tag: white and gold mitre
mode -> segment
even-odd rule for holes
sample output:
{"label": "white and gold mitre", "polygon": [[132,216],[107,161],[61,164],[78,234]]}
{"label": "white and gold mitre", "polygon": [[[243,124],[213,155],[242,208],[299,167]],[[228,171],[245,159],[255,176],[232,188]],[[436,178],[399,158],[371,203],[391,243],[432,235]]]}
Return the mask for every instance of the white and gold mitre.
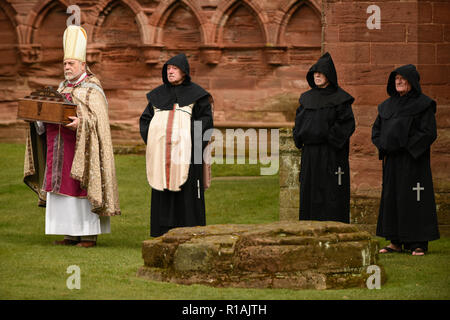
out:
{"label": "white and gold mitre", "polygon": [[69,59],[73,59],[81,61],[86,63],[87,32],[81,27],[76,25],[71,25],[67,27],[64,33],[63,38],[64,56],[64,60]]}

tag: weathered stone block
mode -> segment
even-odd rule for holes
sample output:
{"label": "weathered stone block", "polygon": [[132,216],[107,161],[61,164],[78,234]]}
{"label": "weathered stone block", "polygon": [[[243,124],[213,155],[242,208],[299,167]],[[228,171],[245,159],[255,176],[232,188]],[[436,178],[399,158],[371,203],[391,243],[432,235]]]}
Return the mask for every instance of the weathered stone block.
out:
{"label": "weathered stone block", "polygon": [[142,255],[145,262],[150,266],[161,267],[165,267],[169,265],[173,262],[173,258],[174,252],[176,248],[173,244],[169,243],[164,243],[161,241],[156,241],[151,244],[144,244],[142,250]]}
{"label": "weathered stone block", "polygon": [[208,271],[212,266],[212,261],[214,257],[218,255],[218,247],[210,243],[185,243],[178,246],[174,255],[174,269],[181,272],[186,271]]}
{"label": "weathered stone block", "polygon": [[377,223],[379,203],[381,201],[377,198],[365,197],[359,197],[353,196],[350,201],[351,223],[358,224],[375,224]]}
{"label": "weathered stone block", "polygon": [[294,208],[284,208],[280,206],[279,213],[279,220],[282,221],[290,220],[293,221],[297,221],[299,218],[299,209],[298,207]]}
{"label": "weathered stone block", "polygon": [[300,161],[300,156],[283,154],[279,156],[280,160],[280,173],[279,178],[280,182],[280,186],[290,188],[298,188],[299,183]]}
{"label": "weathered stone block", "polygon": [[281,188],[280,189],[280,207],[288,208],[292,208],[299,207],[299,200],[300,202],[299,195],[299,189]]}
{"label": "weathered stone block", "polygon": [[188,284],[196,283],[221,287],[316,289],[343,288],[347,287],[364,286],[368,275],[365,271],[369,265],[377,264],[378,242],[372,239],[369,233],[359,230],[356,226],[337,222],[301,221],[289,221],[255,225],[214,225],[202,227],[177,228],[158,238],[144,241],[143,246],[144,266],[139,269],[138,276],[154,280]]}
{"label": "weathered stone block", "polygon": [[382,29],[368,30],[364,24],[352,24],[350,25],[341,25],[339,31],[339,40],[342,42],[366,42],[370,41],[375,42],[401,42],[405,41],[406,26],[402,24],[385,24]]}

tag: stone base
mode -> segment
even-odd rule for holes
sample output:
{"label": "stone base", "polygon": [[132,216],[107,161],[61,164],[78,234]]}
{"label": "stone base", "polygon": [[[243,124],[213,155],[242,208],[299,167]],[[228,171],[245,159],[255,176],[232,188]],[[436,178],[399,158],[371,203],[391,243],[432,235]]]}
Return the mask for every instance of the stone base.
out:
{"label": "stone base", "polygon": [[288,221],[254,225],[214,225],[203,227],[177,228],[160,237],[143,242],[142,252],[145,265],[138,270],[137,275],[151,280],[171,282],[181,284],[200,284],[218,287],[265,288],[311,289],[331,289],[355,287],[365,287],[367,278],[372,274],[367,274],[367,266],[376,264],[382,269],[377,263],[378,242],[370,237],[369,233],[360,230],[355,226],[337,222],[301,221]]}

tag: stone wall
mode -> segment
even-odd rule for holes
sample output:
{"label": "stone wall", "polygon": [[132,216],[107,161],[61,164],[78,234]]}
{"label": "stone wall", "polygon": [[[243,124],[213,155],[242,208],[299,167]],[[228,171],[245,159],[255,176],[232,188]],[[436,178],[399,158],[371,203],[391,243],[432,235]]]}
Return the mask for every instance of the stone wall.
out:
{"label": "stone wall", "polygon": [[[376,115],[376,106],[386,98],[386,81],[390,72],[398,66],[409,63],[416,64],[420,72],[423,91],[437,101],[438,138],[432,148],[432,165],[441,229],[450,232],[450,153],[450,2],[438,0],[383,0],[375,1],[353,0],[120,0],[0,0],[0,142],[23,142],[25,138],[24,124],[16,120],[17,99],[44,85],[57,86],[62,78],[62,37],[68,16],[65,9],[73,3],[81,8],[81,24],[87,30],[89,41],[87,59],[92,70],[101,80],[109,101],[114,145],[142,146],[138,131],[138,119],[146,105],[145,93],[161,83],[161,67],[169,57],[180,52],[186,52],[190,60],[193,79],[212,93],[215,99],[215,126],[223,128],[292,128],[299,95],[307,90],[306,73],[322,52],[329,51],[335,61],[340,85],[355,97],[354,111],[357,127],[352,139],[350,156],[352,197],[352,221],[374,226],[381,187],[381,167],[370,139],[370,130]],[[368,5],[378,5],[381,11],[381,29],[369,30],[366,25]],[[298,195],[281,187],[282,197],[280,206],[294,214]],[[289,161],[290,173],[295,173],[299,166],[292,160],[282,158],[281,163]]]}
{"label": "stone wall", "polygon": [[215,100],[215,124],[219,127],[275,127],[291,125],[300,92],[306,90],[305,74],[311,64],[320,56],[322,39],[321,2],[314,0],[308,1],[286,0],[279,1],[259,0],[106,0],[100,1],[80,0],[76,1],[52,0],[0,0],[0,115],[0,141],[23,141],[24,135],[9,134],[9,130],[21,125],[16,121],[16,100],[45,85],[57,86],[63,77],[62,68],[62,36],[69,16],[65,9],[71,4],[77,4],[81,10],[81,24],[88,32],[88,46],[87,59],[91,69],[100,79],[109,101],[113,140],[115,144],[141,144],[138,128],[138,118],[146,106],[146,93],[161,83],[161,67],[169,57],[182,52],[186,53],[190,61],[192,78],[212,93]]}
{"label": "stone wall", "polygon": [[280,159],[279,174],[280,193],[279,200],[279,220],[299,220],[299,184],[300,162],[301,153],[295,146],[292,134],[292,129],[284,128],[280,130],[279,137],[279,149],[280,147],[279,155]]}

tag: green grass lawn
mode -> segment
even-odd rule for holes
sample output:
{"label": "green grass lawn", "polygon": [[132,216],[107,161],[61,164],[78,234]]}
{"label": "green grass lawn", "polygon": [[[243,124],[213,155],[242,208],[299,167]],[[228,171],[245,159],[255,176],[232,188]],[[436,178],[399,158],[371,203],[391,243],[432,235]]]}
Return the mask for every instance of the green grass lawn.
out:
{"label": "green grass lawn", "polygon": [[[112,234],[100,235],[97,247],[89,249],[70,247],[53,246],[52,242],[62,236],[47,236],[44,231],[45,209],[37,207],[37,197],[22,183],[24,145],[0,144],[0,209],[0,299],[203,299],[275,299],[279,300],[300,299],[450,299],[450,277],[449,273],[450,251],[450,239],[446,238],[430,243],[430,253],[423,257],[413,257],[408,254],[383,255],[379,258],[387,273],[387,281],[380,290],[358,289],[317,291],[313,290],[251,289],[216,288],[199,285],[187,286],[149,281],[136,277],[136,271],[143,263],[141,256],[141,242],[149,238],[150,189],[146,181],[144,157],[135,155],[116,155],[116,164],[122,215],[111,219]],[[278,176],[265,176],[255,179],[215,179],[210,189],[206,191],[207,224],[246,223],[263,223],[278,220]],[[258,165],[213,166],[213,177],[251,174],[257,175],[259,171]],[[81,290],[69,290],[65,284],[69,275],[65,272],[70,265],[78,265],[81,270]],[[380,239],[382,246],[386,242]]]}

